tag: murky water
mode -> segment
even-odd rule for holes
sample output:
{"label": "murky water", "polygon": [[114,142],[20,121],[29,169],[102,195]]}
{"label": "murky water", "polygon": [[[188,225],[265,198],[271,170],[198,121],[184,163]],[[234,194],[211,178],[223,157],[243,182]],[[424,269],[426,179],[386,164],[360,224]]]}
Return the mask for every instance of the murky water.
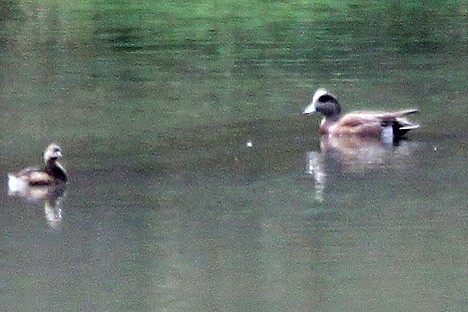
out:
{"label": "murky water", "polygon": [[[464,311],[468,308],[467,179],[466,32],[466,4],[458,2],[422,6],[419,2],[361,6],[350,1],[341,4],[235,3],[162,4],[109,1],[66,3],[12,1],[1,5],[0,39],[1,171],[5,173],[40,163],[43,149],[52,141],[61,144],[70,180],[66,190],[36,201],[7,196],[6,187],[0,191],[1,268],[0,309],[4,311],[451,311]],[[345,110],[418,107],[421,127],[397,145],[320,139],[317,130],[320,117],[299,115],[317,87],[326,87],[339,96]]]}

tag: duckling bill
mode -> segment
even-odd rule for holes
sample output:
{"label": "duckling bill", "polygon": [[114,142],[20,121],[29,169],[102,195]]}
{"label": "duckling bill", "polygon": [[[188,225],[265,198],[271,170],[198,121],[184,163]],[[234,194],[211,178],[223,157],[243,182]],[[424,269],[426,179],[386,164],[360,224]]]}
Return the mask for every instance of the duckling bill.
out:
{"label": "duckling bill", "polygon": [[29,167],[17,173],[8,173],[8,184],[10,189],[14,189],[19,187],[56,185],[58,184],[67,182],[67,174],[63,167],[59,164],[57,160],[62,157],[61,148],[56,144],[50,144],[44,152],[44,161],[45,165],[41,168],[37,167]]}
{"label": "duckling bill", "polygon": [[351,112],[344,115],[341,114],[341,106],[338,101],[337,97],[323,89],[318,89],[315,93],[311,102],[304,110],[303,114],[307,115],[317,112],[322,113],[323,117],[319,129],[321,135],[337,136],[354,135],[366,137],[373,137],[383,139],[389,135],[395,140],[401,139],[408,131],[418,128],[420,126],[408,120],[405,116],[418,112],[417,108],[391,112],[367,111]]}

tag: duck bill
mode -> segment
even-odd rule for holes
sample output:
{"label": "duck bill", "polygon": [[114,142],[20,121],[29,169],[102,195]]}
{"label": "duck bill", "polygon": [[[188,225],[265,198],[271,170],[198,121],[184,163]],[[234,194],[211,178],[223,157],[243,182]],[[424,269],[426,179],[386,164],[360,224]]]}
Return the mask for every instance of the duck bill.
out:
{"label": "duck bill", "polygon": [[308,105],[307,105],[303,112],[304,115],[311,114],[316,112],[316,108],[314,104],[312,103]]}

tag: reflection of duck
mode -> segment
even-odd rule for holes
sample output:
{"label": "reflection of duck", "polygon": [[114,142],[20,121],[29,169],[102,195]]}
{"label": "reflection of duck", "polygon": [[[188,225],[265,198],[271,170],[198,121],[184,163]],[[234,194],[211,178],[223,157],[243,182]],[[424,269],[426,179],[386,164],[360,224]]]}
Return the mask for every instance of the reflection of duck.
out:
{"label": "reflection of duck", "polygon": [[66,187],[65,182],[60,184],[54,185],[27,186],[23,188],[13,190],[9,187],[8,195],[13,197],[22,198],[30,202],[37,203],[44,202],[44,212],[49,225],[55,229],[60,223],[62,219],[62,202],[65,195]]}
{"label": "reflection of duck", "polygon": [[328,177],[335,175],[339,175],[343,173],[364,172],[373,168],[378,168],[382,167],[389,168],[399,168],[408,160],[414,148],[414,144],[405,140],[394,144],[383,143],[378,140],[366,137],[354,136],[344,136],[340,137],[326,136],[322,136],[320,144],[320,152],[316,151],[311,151],[306,154],[307,162],[307,168],[306,172],[314,178],[315,188],[315,193],[317,200],[323,201],[323,194],[326,187]]}
{"label": "reflection of duck", "polygon": [[[372,167],[377,167],[390,161],[397,155],[404,150],[404,142],[397,144],[399,145],[386,144],[372,138],[355,136],[336,137],[324,136],[320,142],[320,146],[322,153],[329,161],[332,160],[336,164],[338,163],[341,168],[347,171],[359,171],[368,169]],[[398,153],[393,152],[398,151]]]}
{"label": "reflection of duck", "polygon": [[60,147],[55,144],[50,144],[44,152],[44,159],[45,165],[43,168],[31,167],[25,169],[15,174],[8,174],[8,179],[9,191],[19,191],[30,186],[50,185],[54,185],[67,182],[67,176],[65,171],[61,165],[57,161],[62,155]]}
{"label": "reflection of duck", "polygon": [[318,89],[314,95],[312,101],[305,109],[303,113],[308,114],[319,112],[324,115],[319,128],[321,134],[333,136],[354,135],[378,138],[388,142],[394,139],[398,140],[409,131],[420,126],[411,122],[404,117],[407,115],[416,113],[418,109],[410,109],[392,112],[376,112],[370,111],[352,112],[341,116],[341,107],[336,97],[323,89]]}
{"label": "reflection of duck", "polygon": [[49,225],[53,228],[57,228],[60,224],[62,220],[62,204],[64,196],[64,192],[59,196],[55,197],[51,197],[44,200],[44,210],[45,216]]}

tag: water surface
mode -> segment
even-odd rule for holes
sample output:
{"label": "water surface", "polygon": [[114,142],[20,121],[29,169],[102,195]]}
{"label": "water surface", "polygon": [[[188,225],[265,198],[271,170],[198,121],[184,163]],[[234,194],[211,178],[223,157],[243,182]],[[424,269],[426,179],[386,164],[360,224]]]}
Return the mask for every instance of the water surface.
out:
{"label": "water surface", "polygon": [[[384,311],[465,311],[467,307],[467,194],[466,17],[466,5],[460,1],[422,4],[418,2],[361,5],[355,1],[333,2],[256,3],[203,1],[196,4],[110,1],[40,2],[11,1],[1,4],[0,57],[1,152],[0,170],[5,173],[40,163],[42,150],[52,141],[60,143],[71,182],[57,202],[8,197],[6,187],[1,192],[1,311],[61,310],[66,311]],[[398,144],[372,144],[349,148],[349,142],[325,144],[316,133],[320,117],[299,115],[317,87],[325,87],[339,96],[345,110],[418,107],[422,113],[415,117],[423,125]]]}

